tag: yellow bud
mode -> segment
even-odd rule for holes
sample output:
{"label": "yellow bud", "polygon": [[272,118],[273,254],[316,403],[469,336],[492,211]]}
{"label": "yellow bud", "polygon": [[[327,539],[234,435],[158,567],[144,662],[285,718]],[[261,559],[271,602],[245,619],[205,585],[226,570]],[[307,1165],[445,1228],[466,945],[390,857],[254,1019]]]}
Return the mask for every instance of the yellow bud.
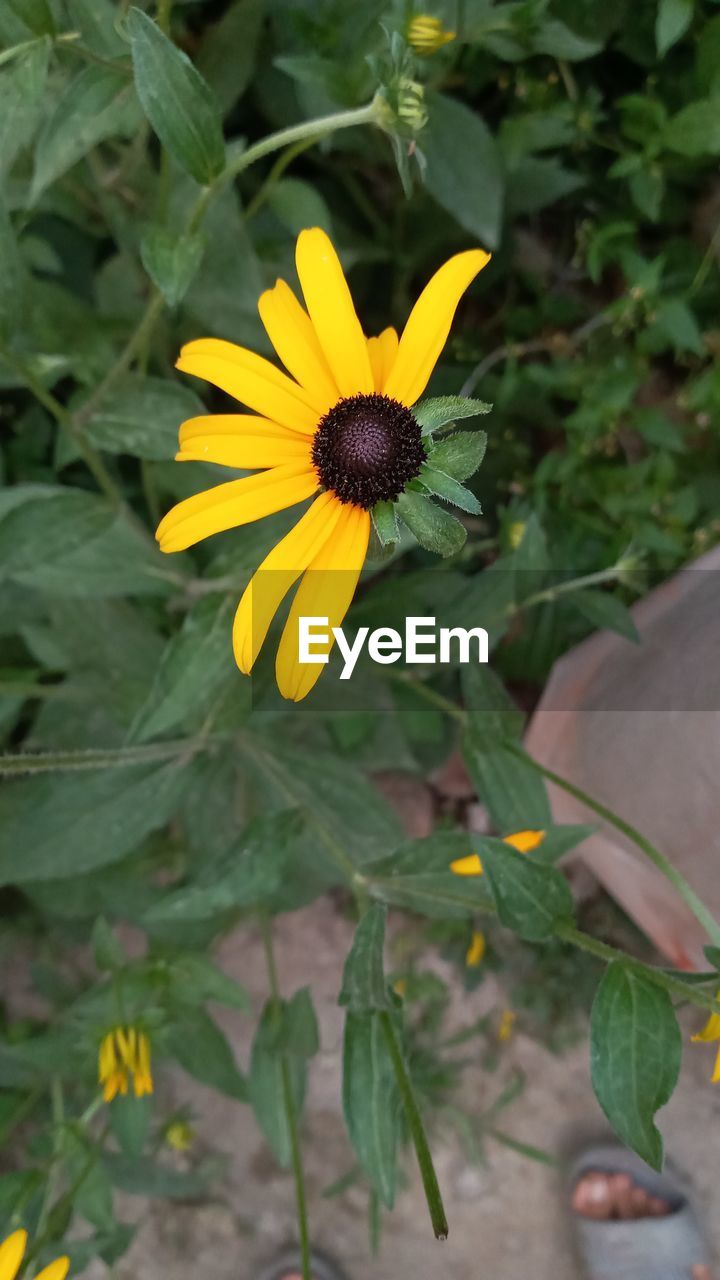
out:
{"label": "yellow bud", "polygon": [[456,37],[456,32],[445,28],[441,20],[431,15],[418,14],[410,22],[407,29],[407,36],[408,42],[415,52],[421,56],[429,56],[433,54]]}

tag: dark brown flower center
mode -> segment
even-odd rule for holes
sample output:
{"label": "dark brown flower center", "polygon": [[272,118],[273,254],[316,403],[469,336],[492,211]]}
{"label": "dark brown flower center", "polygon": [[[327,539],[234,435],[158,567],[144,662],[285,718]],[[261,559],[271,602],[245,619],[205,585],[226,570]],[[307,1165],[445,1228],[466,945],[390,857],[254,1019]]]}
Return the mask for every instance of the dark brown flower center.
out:
{"label": "dark brown flower center", "polygon": [[411,411],[400,403],[382,394],[357,395],[339,401],[320,421],[313,441],[312,458],[323,487],[333,491],[342,502],[370,509],[378,502],[397,498],[409,481],[417,476],[426,458],[419,425]]}

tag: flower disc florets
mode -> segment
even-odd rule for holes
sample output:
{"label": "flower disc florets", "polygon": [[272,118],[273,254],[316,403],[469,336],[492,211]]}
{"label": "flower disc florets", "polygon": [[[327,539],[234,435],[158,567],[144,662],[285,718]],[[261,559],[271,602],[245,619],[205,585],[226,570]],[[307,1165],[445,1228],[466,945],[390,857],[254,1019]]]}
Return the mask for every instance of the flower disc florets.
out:
{"label": "flower disc florets", "polygon": [[339,401],[320,421],[313,442],[312,459],[322,485],[335,493],[342,502],[370,509],[378,502],[396,499],[410,481],[418,475],[426,457],[419,425],[411,411],[396,400],[378,393],[356,395]]}

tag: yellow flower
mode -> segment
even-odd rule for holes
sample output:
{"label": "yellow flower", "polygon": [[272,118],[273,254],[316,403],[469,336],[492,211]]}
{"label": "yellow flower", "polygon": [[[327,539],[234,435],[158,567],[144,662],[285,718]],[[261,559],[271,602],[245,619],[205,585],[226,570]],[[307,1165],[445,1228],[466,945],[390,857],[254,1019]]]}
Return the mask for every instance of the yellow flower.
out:
{"label": "yellow flower", "polygon": [[[516,849],[518,852],[525,853],[531,852],[541,844],[545,836],[545,831],[537,830],[525,830],[503,837],[504,842]],[[476,854],[471,854],[451,862],[450,869],[457,875],[466,876],[483,875],[483,867],[480,857]]]}
{"label": "yellow flower", "polygon": [[507,1009],[503,1011],[498,1029],[497,1036],[499,1042],[506,1043],[512,1036],[517,1014],[512,1009]]}
{"label": "yellow flower", "polygon": [[418,473],[425,458],[420,429],[411,409],[423,392],[444,345],[461,296],[490,256],[476,249],[454,255],[434,275],[415,304],[401,337],[390,327],[374,338],[365,338],[337,255],[325,231],[315,227],[299,233],[295,260],[306,309],[282,279],[259,297],[259,314],[287,374],[251,351],[214,337],[194,340],[182,348],[177,368],[220,387],[252,410],[251,415],[223,414],[190,419],[181,425],[178,460],[199,460],[257,472],[180,501],[162,520],[156,534],[162,551],[178,552],[213,534],[241,526],[314,497],[310,507],[261,564],[240,601],[233,628],[233,650],[240,670],[249,675],[281,601],[301,578],[280,642],[276,662],[277,683],[284,697],[297,701],[308,695],[323,669],[322,663],[300,662],[298,618],[327,617],[328,643],[314,643],[314,654],[327,655],[333,643],[332,627],[339,627],[350,605],[365,558],[371,525],[370,510],[378,501],[395,499]]}
{"label": "yellow flower", "polygon": [[150,1063],[150,1044],[146,1033],[133,1026],[115,1028],[104,1037],[100,1046],[98,1060],[99,1081],[103,1088],[104,1101],[109,1102],[119,1093],[127,1095],[131,1077],[135,1096],[139,1098],[154,1091]]}
{"label": "yellow flower", "polygon": [[175,1120],[168,1125],[165,1131],[165,1138],[168,1145],[174,1150],[180,1152],[186,1151],[191,1147],[193,1139],[193,1132],[189,1124],[183,1120]]}
{"label": "yellow flower", "polygon": [[465,960],[466,966],[470,968],[479,966],[484,958],[486,951],[486,942],[485,935],[479,931],[473,931],[472,938],[467,950]]}
{"label": "yellow flower", "polygon": [[415,52],[422,56],[429,56],[456,38],[456,32],[445,28],[439,18],[424,14],[419,14],[410,21],[407,31],[408,42]]}
{"label": "yellow flower", "polygon": [[[0,1246],[0,1280],[14,1280],[20,1268],[27,1244],[27,1232],[23,1230],[17,1230],[5,1239]],[[61,1256],[48,1265],[37,1274],[34,1280],[64,1280],[69,1268],[69,1257]]]}
{"label": "yellow flower", "polygon": [[[692,1041],[705,1043],[710,1042],[720,1041],[720,1014],[713,1013],[710,1016],[703,1030],[692,1037]],[[712,1083],[716,1083],[720,1082],[720,1049],[719,1047],[716,1057],[714,1069],[712,1077]]]}

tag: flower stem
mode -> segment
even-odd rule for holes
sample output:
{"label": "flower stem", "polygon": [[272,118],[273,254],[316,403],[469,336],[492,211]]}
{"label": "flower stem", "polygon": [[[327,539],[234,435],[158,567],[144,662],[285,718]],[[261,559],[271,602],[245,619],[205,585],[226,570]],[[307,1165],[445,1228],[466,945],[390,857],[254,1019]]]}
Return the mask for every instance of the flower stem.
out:
{"label": "flower stem", "polygon": [[[281,1052],[281,1067],[283,1102],[290,1140],[292,1166],[295,1188],[300,1243],[302,1280],[312,1280],[307,1209],[307,1201],[301,1151],[298,1134],[297,1119],[288,1062],[286,1052]],[[282,1017],[282,1010],[270,922],[264,914],[261,918],[261,926],[272,999],[276,1022],[280,1024]]]}
{"label": "flower stem", "polygon": [[415,1149],[435,1238],[442,1241],[448,1238],[449,1228],[435,1169],[417,1102],[390,1016],[386,1010],[378,1013],[391,1058],[406,1117]]}

